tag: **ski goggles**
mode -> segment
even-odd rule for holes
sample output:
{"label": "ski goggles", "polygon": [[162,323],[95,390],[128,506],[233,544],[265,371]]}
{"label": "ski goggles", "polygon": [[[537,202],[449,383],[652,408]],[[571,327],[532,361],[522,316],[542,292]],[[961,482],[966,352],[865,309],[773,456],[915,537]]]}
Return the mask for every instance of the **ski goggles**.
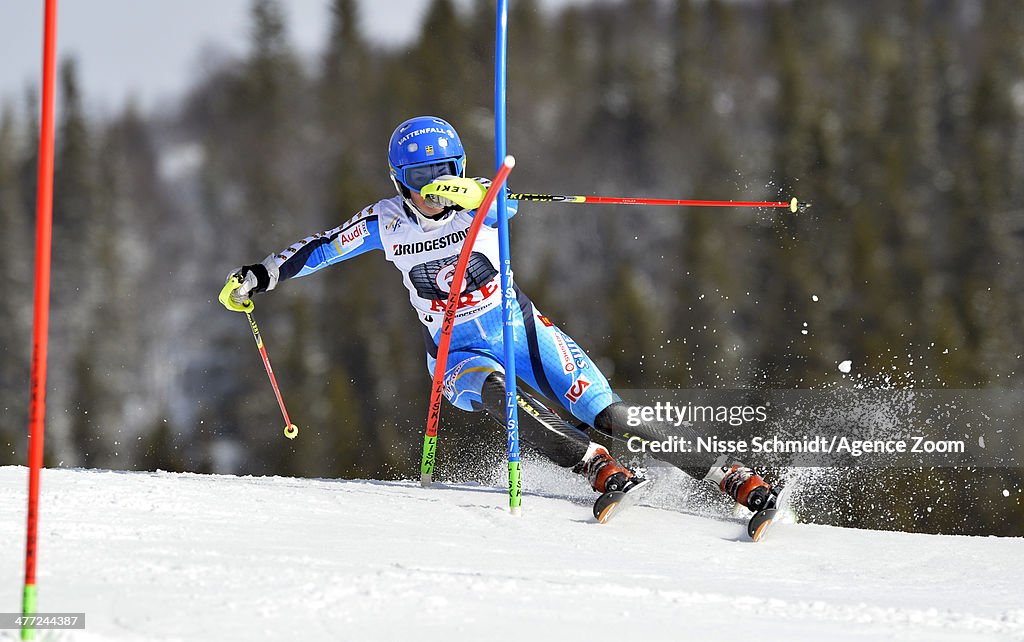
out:
{"label": "ski goggles", "polygon": [[450,159],[443,161],[409,166],[393,169],[394,177],[401,183],[410,189],[419,192],[425,185],[442,176],[460,176],[462,172],[457,159]]}

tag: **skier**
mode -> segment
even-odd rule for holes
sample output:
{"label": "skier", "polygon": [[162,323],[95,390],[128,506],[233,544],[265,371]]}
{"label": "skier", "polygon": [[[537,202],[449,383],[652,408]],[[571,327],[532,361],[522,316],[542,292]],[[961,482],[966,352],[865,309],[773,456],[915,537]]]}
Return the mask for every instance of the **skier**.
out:
{"label": "skier", "polygon": [[[309,236],[260,262],[233,269],[219,300],[229,311],[252,311],[251,295],[272,290],[283,281],[308,274],[372,250],[380,250],[399,270],[421,323],[426,346],[428,371],[433,373],[448,286],[476,208],[480,206],[489,180],[466,178],[466,156],[458,134],[450,124],[439,117],[423,116],[410,119],[395,128],[388,147],[390,174],[398,195],[375,202],[336,228]],[[518,394],[521,408],[520,431],[524,441],[557,464],[583,474],[596,492],[629,491],[642,485],[643,478],[617,462],[604,447],[592,441],[588,434],[593,429],[621,439],[626,433],[657,441],[667,434],[656,425],[627,426],[628,406],[610,389],[609,382],[578,344],[543,315],[523,292],[516,288],[515,353],[517,373],[530,387],[556,402],[582,423],[574,427],[525,393]],[[504,427],[505,411],[501,296],[499,282],[496,206],[492,206],[475,241],[453,330],[443,389],[448,401],[465,411],[483,411]],[[754,471],[724,455],[713,462],[696,467],[664,458],[696,478],[712,482],[736,501],[754,511],[774,506],[777,492]],[[516,214],[517,202],[508,200],[508,216]]]}

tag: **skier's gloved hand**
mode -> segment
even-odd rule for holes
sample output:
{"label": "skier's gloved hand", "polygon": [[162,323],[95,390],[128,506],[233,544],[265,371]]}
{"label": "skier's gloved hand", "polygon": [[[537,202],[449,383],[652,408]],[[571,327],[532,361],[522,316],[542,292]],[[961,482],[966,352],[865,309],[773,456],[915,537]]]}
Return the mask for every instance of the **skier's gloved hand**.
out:
{"label": "skier's gloved hand", "polygon": [[479,179],[451,176],[441,176],[424,186],[420,192],[429,205],[442,208],[452,208],[456,210],[473,210],[478,208],[482,202],[487,188]]}
{"label": "skier's gloved hand", "polygon": [[255,308],[248,294],[256,287],[256,276],[243,266],[230,274],[218,297],[221,304],[230,311],[241,312],[250,312]]}
{"label": "skier's gloved hand", "polygon": [[250,312],[255,308],[250,296],[253,294],[270,290],[276,286],[278,278],[278,271],[271,254],[263,263],[242,266],[232,270],[218,298],[222,305],[229,310],[237,312]]}

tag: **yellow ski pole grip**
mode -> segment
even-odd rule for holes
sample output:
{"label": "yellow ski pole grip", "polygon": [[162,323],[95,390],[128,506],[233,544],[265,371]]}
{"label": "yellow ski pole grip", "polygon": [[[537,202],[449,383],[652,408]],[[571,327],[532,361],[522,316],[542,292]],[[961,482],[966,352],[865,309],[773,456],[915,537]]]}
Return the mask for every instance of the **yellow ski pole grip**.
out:
{"label": "yellow ski pole grip", "polygon": [[231,294],[242,285],[243,280],[239,275],[235,275],[228,279],[220,292],[218,299],[223,306],[232,311],[241,312],[250,312],[254,309],[254,305],[251,300],[247,301],[244,305],[240,305],[231,299]]}
{"label": "yellow ski pole grip", "polygon": [[460,177],[449,177],[451,178],[438,179],[424,186],[420,191],[422,196],[434,195],[448,199],[466,210],[476,210],[481,204],[487,189],[472,178]]}

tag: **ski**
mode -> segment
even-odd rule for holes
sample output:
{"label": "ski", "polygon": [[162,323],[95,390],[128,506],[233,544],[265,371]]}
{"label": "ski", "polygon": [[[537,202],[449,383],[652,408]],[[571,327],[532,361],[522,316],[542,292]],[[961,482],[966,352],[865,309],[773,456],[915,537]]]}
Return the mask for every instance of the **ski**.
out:
{"label": "ski", "polygon": [[747,532],[753,542],[757,542],[761,540],[769,530],[772,524],[774,523],[779,511],[775,508],[759,510],[750,518],[747,527]]}
{"label": "ski", "polygon": [[773,507],[760,510],[754,513],[750,519],[747,526],[747,533],[753,542],[757,542],[762,540],[771,528],[778,520],[786,509],[788,504],[789,488],[787,486],[782,488],[773,506]]}
{"label": "ski", "polygon": [[596,520],[602,524],[606,523],[622,511],[636,504],[649,489],[651,485],[651,480],[643,480],[632,487],[627,491],[609,491],[601,494],[595,502],[593,508],[593,513]]}

